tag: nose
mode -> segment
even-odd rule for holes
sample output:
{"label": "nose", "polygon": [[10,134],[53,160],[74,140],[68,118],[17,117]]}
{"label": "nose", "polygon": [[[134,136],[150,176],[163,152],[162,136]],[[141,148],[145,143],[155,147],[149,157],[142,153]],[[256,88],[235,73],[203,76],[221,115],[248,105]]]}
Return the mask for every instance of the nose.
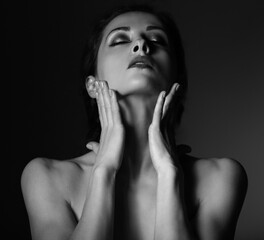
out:
{"label": "nose", "polygon": [[142,55],[144,55],[149,54],[150,50],[149,46],[146,40],[144,39],[138,39],[135,43],[133,47],[132,48],[132,53],[136,53]]}

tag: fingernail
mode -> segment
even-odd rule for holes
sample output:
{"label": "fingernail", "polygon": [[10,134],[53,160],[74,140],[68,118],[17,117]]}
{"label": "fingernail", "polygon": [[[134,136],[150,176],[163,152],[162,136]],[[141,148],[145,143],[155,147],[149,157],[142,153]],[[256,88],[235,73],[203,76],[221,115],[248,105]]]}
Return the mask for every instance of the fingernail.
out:
{"label": "fingernail", "polygon": [[92,149],[92,145],[88,143],[86,146],[88,149]]}
{"label": "fingernail", "polygon": [[176,83],[175,86],[175,90],[179,90],[178,89],[180,86],[180,84]]}
{"label": "fingernail", "polygon": [[89,84],[93,82],[94,80],[95,79],[91,76],[88,76],[86,79],[87,83],[89,83]]}

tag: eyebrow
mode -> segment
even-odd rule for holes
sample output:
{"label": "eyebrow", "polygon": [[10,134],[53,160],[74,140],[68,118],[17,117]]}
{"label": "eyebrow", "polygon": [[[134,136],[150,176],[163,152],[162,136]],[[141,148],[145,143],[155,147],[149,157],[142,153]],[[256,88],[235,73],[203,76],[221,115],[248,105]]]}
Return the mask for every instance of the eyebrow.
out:
{"label": "eyebrow", "polygon": [[163,27],[155,26],[147,26],[146,30],[148,31],[153,30],[160,30],[164,32],[165,33],[166,33],[164,28]]}
{"label": "eyebrow", "polygon": [[107,36],[106,39],[110,36],[109,35],[116,31],[120,31],[120,30],[128,32],[126,31],[130,31],[130,27],[119,27],[117,28],[116,28],[110,31]]}
{"label": "eyebrow", "polygon": [[[119,27],[115,28],[109,32],[106,38],[106,40],[109,36],[110,35],[114,32],[117,31],[126,31],[126,32],[130,31],[131,28],[127,26],[123,26],[125,27]],[[165,29],[161,27],[157,26],[155,26],[149,25],[151,26],[147,26],[146,31],[156,30],[160,30],[164,32],[166,35]]]}

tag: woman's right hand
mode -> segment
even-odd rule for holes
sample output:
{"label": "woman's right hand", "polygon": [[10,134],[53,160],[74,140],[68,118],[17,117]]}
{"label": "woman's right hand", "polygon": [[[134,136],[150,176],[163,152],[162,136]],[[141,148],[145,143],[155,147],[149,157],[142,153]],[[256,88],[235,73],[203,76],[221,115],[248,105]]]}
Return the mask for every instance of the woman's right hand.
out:
{"label": "woman's right hand", "polygon": [[87,89],[90,96],[96,98],[101,126],[101,130],[100,143],[94,142],[89,142],[86,146],[95,153],[96,157],[94,165],[94,169],[118,170],[122,162],[124,145],[125,135],[124,127],[121,120],[121,116],[116,94],[114,90],[109,89],[108,85],[106,81],[97,80],[93,77],[89,77],[89,79],[87,82]]}

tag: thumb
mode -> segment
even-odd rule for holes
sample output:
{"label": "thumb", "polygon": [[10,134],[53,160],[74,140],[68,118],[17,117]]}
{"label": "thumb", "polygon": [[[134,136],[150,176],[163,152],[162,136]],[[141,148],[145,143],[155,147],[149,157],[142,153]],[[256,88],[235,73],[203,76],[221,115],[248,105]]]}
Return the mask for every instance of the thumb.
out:
{"label": "thumb", "polygon": [[99,144],[96,142],[88,142],[86,145],[87,148],[95,152],[96,154],[98,152]]}

